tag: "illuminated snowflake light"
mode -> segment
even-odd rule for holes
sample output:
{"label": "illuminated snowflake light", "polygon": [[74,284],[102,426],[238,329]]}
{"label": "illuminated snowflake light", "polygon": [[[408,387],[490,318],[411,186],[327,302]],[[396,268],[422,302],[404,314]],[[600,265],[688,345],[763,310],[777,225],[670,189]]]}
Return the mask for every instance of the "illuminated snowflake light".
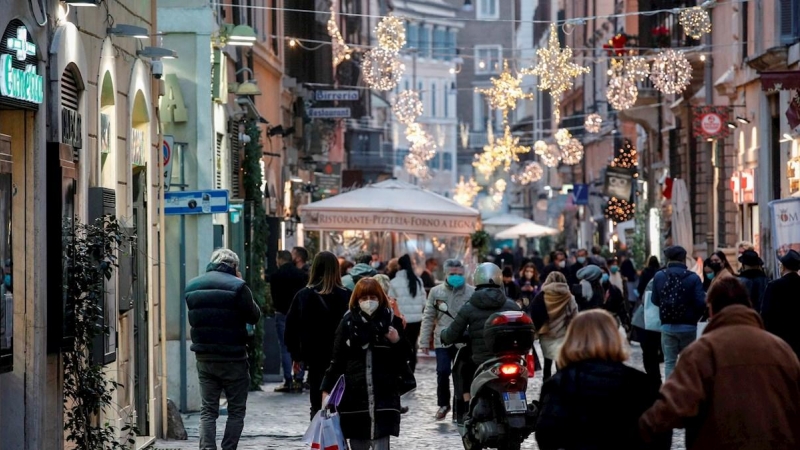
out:
{"label": "illuminated snowflake light", "polygon": [[679,94],[684,91],[691,81],[692,68],[690,63],[682,52],[669,49],[657,55],[652,65],[651,70],[650,78],[655,88],[665,94]]}
{"label": "illuminated snowflake light", "polygon": [[328,33],[331,38],[332,57],[332,61],[334,69],[343,61],[350,58],[352,50],[346,43],[339,29],[337,22],[337,16],[336,12],[337,2],[333,1],[330,8],[330,17],[327,23],[327,29]]}
{"label": "illuminated snowflake light", "polygon": [[375,28],[375,33],[378,40],[378,45],[383,48],[393,52],[398,52],[406,43],[406,34],[404,21],[394,16],[387,16],[382,19]]}
{"label": "illuminated snowflake light", "polygon": [[631,78],[635,81],[644,81],[650,74],[650,66],[646,59],[642,57],[631,57],[624,65],[624,71],[625,75]]}
{"label": "illuminated snowflake light", "polygon": [[461,176],[458,183],[453,191],[453,200],[462,205],[468,207],[472,206],[477,195],[482,189],[478,184],[474,178],[470,178],[466,183],[463,176]]}
{"label": "illuminated snowflake light", "polygon": [[380,47],[377,47],[364,54],[362,62],[362,72],[365,81],[370,88],[382,91],[392,90],[397,85],[405,70],[405,66],[399,58],[397,53],[385,49]]}
{"label": "illuminated snowflake light", "polygon": [[700,39],[703,35],[711,32],[711,22],[708,11],[698,6],[696,6],[691,8],[682,10],[679,15],[679,22],[682,26],[686,35],[695,39]]}
{"label": "illuminated snowflake light", "polygon": [[415,122],[423,113],[423,104],[418,93],[413,90],[405,90],[396,96],[392,105],[392,110],[399,122],[408,125]]}
{"label": "illuminated snowflake light", "polygon": [[491,78],[492,88],[476,88],[475,91],[486,96],[492,109],[497,109],[502,110],[504,115],[510,110],[515,110],[518,101],[525,99],[532,99],[534,94],[527,94],[521,89],[522,75],[513,76],[509,70],[507,61],[504,61],[504,71],[497,77]]}
{"label": "illuminated snowflake light", "polygon": [[577,139],[571,138],[567,145],[561,146],[561,162],[567,165],[573,165],[578,164],[582,160],[584,153],[583,146],[581,142]]}
{"label": "illuminated snowflake light", "polygon": [[610,78],[606,94],[608,102],[613,108],[621,111],[626,110],[634,106],[638,97],[638,89],[635,83],[631,78],[622,76],[615,76]]}

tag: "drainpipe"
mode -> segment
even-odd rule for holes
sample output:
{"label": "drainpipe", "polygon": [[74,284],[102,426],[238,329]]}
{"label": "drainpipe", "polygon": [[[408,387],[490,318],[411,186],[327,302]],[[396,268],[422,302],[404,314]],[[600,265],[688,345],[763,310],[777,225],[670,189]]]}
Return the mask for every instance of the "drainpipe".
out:
{"label": "drainpipe", "polygon": [[[710,247],[706,250],[708,254],[712,253],[716,248],[719,243],[719,229],[718,220],[719,212],[718,201],[719,203],[718,192],[720,159],[718,154],[719,148],[717,139],[707,144],[711,160],[712,178],[711,180],[712,194],[709,198],[710,203],[708,208],[710,221],[707,233],[707,240]],[[713,56],[710,54],[706,56],[704,68],[705,105],[713,105],[714,100],[713,95]],[[708,33],[705,37],[706,42],[705,45],[707,49],[712,49],[712,34]]]}

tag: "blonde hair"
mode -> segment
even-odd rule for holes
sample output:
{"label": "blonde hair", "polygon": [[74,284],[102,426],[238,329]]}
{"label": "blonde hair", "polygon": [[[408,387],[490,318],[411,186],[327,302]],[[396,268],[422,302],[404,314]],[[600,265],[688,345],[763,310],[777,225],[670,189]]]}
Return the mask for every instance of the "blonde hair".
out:
{"label": "blonde hair", "polygon": [[378,274],[372,277],[372,278],[378,282],[383,289],[386,295],[388,296],[389,291],[390,287],[390,279],[387,275],[383,274]]}
{"label": "blonde hair", "polygon": [[569,325],[565,339],[556,361],[559,368],[563,368],[571,364],[586,360],[597,359],[608,361],[623,362],[628,359],[628,353],[624,345],[622,337],[618,329],[617,322],[611,314],[602,309],[595,309],[580,313],[574,317]]}
{"label": "blonde hair", "polygon": [[312,264],[310,272],[309,281],[307,287],[317,290],[320,294],[324,295],[332,293],[337,288],[342,288],[341,278],[339,270],[339,263],[337,257],[331,252],[324,251],[317,254]]}

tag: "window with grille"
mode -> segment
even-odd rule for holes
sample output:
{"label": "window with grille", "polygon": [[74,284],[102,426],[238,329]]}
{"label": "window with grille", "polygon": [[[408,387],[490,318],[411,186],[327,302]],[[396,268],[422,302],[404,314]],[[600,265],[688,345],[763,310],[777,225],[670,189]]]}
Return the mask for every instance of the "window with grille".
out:
{"label": "window with grille", "polygon": [[[60,80],[61,96],[61,104],[63,108],[67,108],[77,112],[79,107],[80,91],[77,80],[73,71],[68,67],[63,73]],[[79,162],[79,148],[73,148],[73,159],[75,163]]]}
{"label": "window with grille", "polygon": [[780,29],[781,43],[787,45],[800,41],[800,3],[796,0],[779,0],[780,14]]}
{"label": "window with grille", "polygon": [[230,144],[230,154],[231,198],[238,199],[242,198],[241,195],[241,172],[242,150],[241,143],[239,139],[239,125],[235,122],[230,122],[229,130]]}

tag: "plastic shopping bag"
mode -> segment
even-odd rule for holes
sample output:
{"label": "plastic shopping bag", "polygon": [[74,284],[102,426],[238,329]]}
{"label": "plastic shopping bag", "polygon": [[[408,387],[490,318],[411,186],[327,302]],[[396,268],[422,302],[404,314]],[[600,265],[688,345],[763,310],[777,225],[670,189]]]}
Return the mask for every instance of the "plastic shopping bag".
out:
{"label": "plastic shopping bag", "polygon": [[696,339],[699,339],[702,335],[706,328],[708,324],[708,321],[701,321],[697,323],[696,335]]}
{"label": "plastic shopping bag", "polygon": [[303,438],[304,442],[312,449],[325,450],[347,450],[346,442],[341,429],[339,415],[323,409],[317,412]]}

